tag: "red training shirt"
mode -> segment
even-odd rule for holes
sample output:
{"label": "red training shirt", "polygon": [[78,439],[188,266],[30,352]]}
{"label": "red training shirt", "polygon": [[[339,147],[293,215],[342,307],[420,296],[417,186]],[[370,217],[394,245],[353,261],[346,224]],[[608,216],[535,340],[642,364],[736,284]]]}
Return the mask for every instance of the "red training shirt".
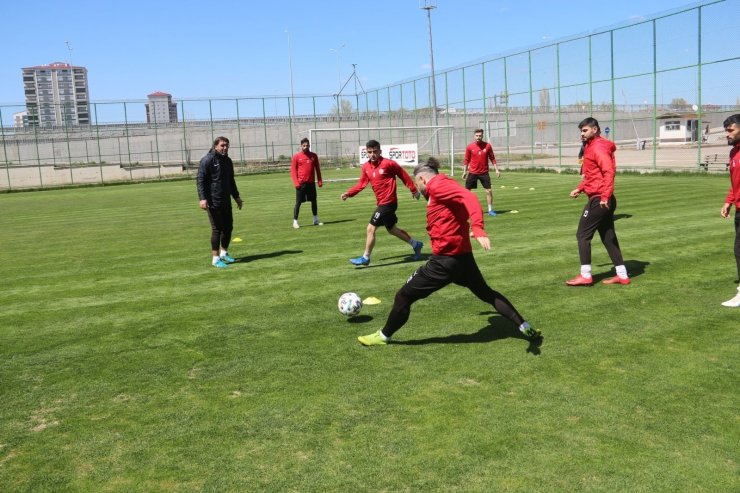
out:
{"label": "red training shirt", "polygon": [[479,143],[475,141],[466,147],[464,161],[464,165],[469,166],[469,172],[472,174],[486,174],[489,170],[488,161],[490,160],[492,164],[496,164],[495,156],[492,147],[489,143],[483,141]]}
{"label": "red training shirt", "polygon": [[302,183],[314,183],[317,175],[319,184],[321,187],[322,181],[320,166],[318,157],[316,153],[310,151],[307,153],[301,151],[293,156],[291,164],[291,176],[295,187],[299,187]]}
{"label": "red training shirt", "polygon": [[475,237],[487,237],[484,228],[483,213],[477,197],[471,192],[463,187],[455,180],[444,174],[438,174],[429,180],[426,185],[426,191],[429,198],[427,208],[427,231],[430,238],[433,254],[453,256],[472,252],[468,221],[469,219]]}
{"label": "red training shirt", "polygon": [[369,182],[375,194],[378,206],[397,203],[396,184],[396,178],[399,177],[412,194],[417,194],[417,188],[407,172],[396,162],[387,158],[381,157],[376,167],[376,165],[369,161],[362,165],[360,178],[356,185],[351,188],[346,192],[349,197],[353,197],[365,188]]}
{"label": "red training shirt", "polygon": [[731,184],[725,203],[730,203],[735,205],[736,211],[740,210],[740,144],[736,144],[730,152],[729,168]]}
{"label": "red training shirt", "polygon": [[615,156],[614,154],[616,147],[614,143],[600,136],[596,136],[585,144],[583,158],[583,162],[581,170],[583,177],[577,189],[581,191],[585,191],[589,198],[596,196],[600,196],[600,201],[608,201],[613,194],[616,168]]}

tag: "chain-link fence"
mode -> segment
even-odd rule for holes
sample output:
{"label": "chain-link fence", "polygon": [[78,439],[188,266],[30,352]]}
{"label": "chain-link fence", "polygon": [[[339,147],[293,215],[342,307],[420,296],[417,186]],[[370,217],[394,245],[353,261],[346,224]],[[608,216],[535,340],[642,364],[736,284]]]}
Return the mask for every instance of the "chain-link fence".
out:
{"label": "chain-link fence", "polygon": [[[604,135],[618,145],[617,161],[620,169],[724,171],[728,156],[722,123],[727,116],[740,112],[740,56],[732,46],[740,0],[719,0],[505,54],[435,73],[436,109],[431,102],[431,77],[422,77],[359,93],[328,96],[318,96],[177,100],[176,121],[147,123],[145,101],[95,102],[90,104],[91,125],[44,127],[14,123],[13,116],[27,109],[24,105],[0,105],[0,190],[160,178],[192,174],[214,138],[223,134],[231,140],[230,154],[240,172],[285,169],[303,137],[313,128],[379,128],[409,127],[409,132],[394,133],[392,138],[415,139],[414,127],[451,126],[452,137],[435,142],[431,149],[444,161],[458,160],[474,129],[482,128],[494,147],[499,163],[506,167],[574,168],[580,143],[577,123],[589,115],[599,119]],[[314,150],[337,166],[358,161],[358,140],[341,138],[314,143]]]}

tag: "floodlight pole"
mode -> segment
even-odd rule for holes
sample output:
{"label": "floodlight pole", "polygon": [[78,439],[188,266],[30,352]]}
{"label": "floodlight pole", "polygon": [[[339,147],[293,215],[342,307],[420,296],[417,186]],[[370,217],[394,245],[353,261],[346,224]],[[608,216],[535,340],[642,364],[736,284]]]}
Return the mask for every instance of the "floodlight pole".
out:
{"label": "floodlight pole", "polygon": [[69,41],[65,41],[66,46],[69,54],[69,59],[68,57],[70,68],[72,67],[72,49],[70,45]]}
{"label": "floodlight pole", "polygon": [[293,78],[292,59],[291,38],[290,33],[286,28],[284,31],[288,37],[288,42],[289,74],[290,78],[291,98],[291,119],[295,115],[294,100],[294,89]]}
{"label": "floodlight pole", "polygon": [[[424,5],[420,8],[427,11],[428,24],[429,40],[430,63],[431,73],[431,85],[430,89],[431,93],[432,117],[433,125],[438,126],[437,104],[436,99],[436,92],[435,73],[433,51],[432,23],[431,20],[431,11],[437,7],[430,0],[425,0]],[[433,154],[436,154],[438,149],[438,143],[435,139],[437,149],[432,148]]]}

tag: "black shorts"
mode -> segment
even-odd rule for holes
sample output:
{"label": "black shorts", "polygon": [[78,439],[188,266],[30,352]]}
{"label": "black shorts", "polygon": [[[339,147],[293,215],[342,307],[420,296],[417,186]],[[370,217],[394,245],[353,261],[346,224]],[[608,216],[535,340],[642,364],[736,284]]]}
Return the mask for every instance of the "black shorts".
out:
{"label": "black shorts", "polygon": [[455,256],[433,255],[429,258],[428,262],[419,268],[407,281],[400,291],[407,299],[414,300],[425,298],[436,291],[452,283],[465,287],[476,293],[488,287],[471,252],[469,253]]}
{"label": "black shorts", "polygon": [[369,222],[375,227],[384,226],[389,230],[394,227],[398,220],[395,213],[397,209],[397,202],[392,204],[386,204],[377,207]]}
{"label": "black shorts", "polygon": [[308,201],[315,202],[317,197],[316,191],[316,187],[315,183],[303,183],[298,187],[296,189],[296,203],[302,203]]}
{"label": "black shorts", "polygon": [[481,174],[475,174],[469,173],[466,179],[465,188],[469,190],[477,189],[477,182],[480,181],[484,189],[489,190],[491,189],[491,181],[490,174],[488,172]]}

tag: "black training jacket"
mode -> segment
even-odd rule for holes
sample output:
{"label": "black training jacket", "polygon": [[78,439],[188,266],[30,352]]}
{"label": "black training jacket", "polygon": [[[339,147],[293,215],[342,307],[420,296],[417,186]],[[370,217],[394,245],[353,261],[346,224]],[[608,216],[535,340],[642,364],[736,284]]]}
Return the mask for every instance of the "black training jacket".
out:
{"label": "black training jacket", "polygon": [[197,177],[197,191],[200,200],[207,200],[210,207],[216,208],[227,207],[231,208],[231,196],[235,199],[239,197],[239,192],[235,182],[233,164],[232,160],[227,156],[223,156],[211,150],[200,160]]}

